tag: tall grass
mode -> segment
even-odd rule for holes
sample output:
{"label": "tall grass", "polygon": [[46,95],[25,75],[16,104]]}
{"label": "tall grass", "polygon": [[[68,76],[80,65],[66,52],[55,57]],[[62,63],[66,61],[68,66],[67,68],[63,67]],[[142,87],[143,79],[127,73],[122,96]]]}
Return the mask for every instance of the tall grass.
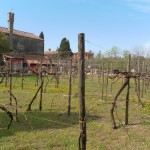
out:
{"label": "tall grass", "polygon": [[[35,87],[35,78],[31,76],[32,77],[25,77],[24,82],[24,90],[21,89],[21,81],[19,77],[13,87],[13,93],[18,101],[18,111],[19,123],[13,121],[12,125],[9,130],[6,130],[9,120],[8,116],[4,112],[0,110],[0,150],[71,150],[78,150],[79,124],[79,120],[78,116],[79,112],[78,91],[78,78],[73,83],[73,93],[71,103],[71,116],[67,117],[68,91],[68,80],[63,78],[60,79],[60,83],[58,88],[55,87],[55,80],[50,80],[45,93],[43,93],[43,110],[39,112],[39,94],[37,97],[32,106],[32,111],[30,112],[26,111],[28,105],[35,93],[38,87]],[[150,111],[150,94],[149,90],[144,94],[144,98],[142,100],[145,106],[143,108],[138,105],[136,94],[134,88],[134,83],[131,79],[130,98],[129,121],[129,126],[124,126],[125,114],[125,104],[126,88],[118,99],[115,114],[117,125],[121,127],[116,130],[111,129],[111,124],[109,111],[110,111],[111,102],[114,96],[121,85],[123,81],[119,80],[116,84],[113,85],[113,91],[111,96],[110,89],[110,80],[109,82],[107,98],[106,96],[104,100],[101,99],[101,89],[106,87],[101,87],[99,80],[95,77],[92,81],[92,77],[86,77],[86,95],[87,127],[87,150],[149,150],[150,148]],[[10,111],[15,112],[15,102],[13,106],[9,106],[9,95],[7,92],[3,93],[2,91],[9,89],[9,84],[6,88],[3,83],[0,86],[0,103],[6,106]],[[13,84],[15,81],[15,76],[13,79]]]}

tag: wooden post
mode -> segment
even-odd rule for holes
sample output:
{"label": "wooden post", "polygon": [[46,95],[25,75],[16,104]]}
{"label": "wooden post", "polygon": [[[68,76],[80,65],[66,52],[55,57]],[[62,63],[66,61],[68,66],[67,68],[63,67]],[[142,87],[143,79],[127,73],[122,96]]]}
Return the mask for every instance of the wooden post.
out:
{"label": "wooden post", "polygon": [[107,71],[106,84],[106,97],[107,99],[108,87],[108,82],[109,70],[109,63],[107,67]]}
{"label": "wooden post", "polygon": [[40,99],[39,106],[39,110],[42,111],[42,106],[43,92],[43,86],[42,82],[43,82],[42,69],[42,60],[41,58],[40,71],[39,73],[40,77],[40,82],[42,86],[41,85],[40,94]]}
{"label": "wooden post", "polygon": [[104,61],[102,64],[102,87],[101,85],[102,91],[102,100],[104,100]]}
{"label": "wooden post", "polygon": [[98,75],[98,81],[100,87],[101,85],[101,70],[100,65],[99,63]]}
{"label": "wooden post", "polygon": [[10,95],[10,105],[12,105],[12,93],[11,95],[12,91],[12,59],[10,57],[10,75],[9,73],[10,79],[10,83],[9,87]]}
{"label": "wooden post", "polygon": [[21,87],[23,91],[23,79],[24,81],[23,76],[23,59],[21,62]]}
{"label": "wooden post", "polygon": [[79,150],[86,150],[86,118],[85,101],[85,63],[84,59],[85,47],[85,37],[84,33],[80,33],[78,36],[78,47],[79,59],[78,66],[79,82],[79,106],[80,110],[79,115],[80,130],[79,143]]}
{"label": "wooden post", "polygon": [[[128,120],[129,108],[129,97],[130,83],[130,78],[128,78],[127,89],[126,101],[126,105],[125,118],[125,124],[127,125],[128,124]],[[131,68],[130,65],[131,67],[130,63],[131,65],[131,54],[129,54],[128,62],[127,71],[128,72],[130,72]]]}
{"label": "wooden post", "polygon": [[37,64],[35,68],[34,67],[35,71],[36,81],[35,86],[38,86],[39,84],[40,75],[39,68],[39,64]]}
{"label": "wooden post", "polygon": [[[111,83],[110,90],[112,96],[112,85],[113,81],[111,79]],[[111,63],[111,74],[113,71],[113,63]]]}
{"label": "wooden post", "polygon": [[[140,85],[140,78],[138,78],[137,89],[138,103],[138,104],[143,106],[142,102],[141,101],[141,97],[140,90],[141,92]],[[140,58],[138,58],[138,73],[140,73]]]}
{"label": "wooden post", "polygon": [[[142,85],[141,98],[143,98],[143,97],[144,93],[143,95],[144,91],[145,83],[145,79],[143,77],[142,81]],[[142,74],[146,73],[145,72],[145,62],[143,61]]]}
{"label": "wooden post", "polygon": [[6,62],[6,76],[5,87],[7,87],[8,79],[9,74],[8,67],[8,59]]}
{"label": "wooden post", "polygon": [[56,85],[57,89],[58,88],[59,82],[59,70],[60,66],[59,65],[59,61],[57,61],[57,73],[56,78],[57,76]]}
{"label": "wooden post", "polygon": [[[145,86],[144,90],[145,94],[147,91],[147,86],[148,84],[146,79],[145,81]],[[147,75],[147,62],[145,65],[145,72]]]}
{"label": "wooden post", "polygon": [[91,69],[92,73],[91,71],[92,80],[93,80],[93,76],[94,72],[93,73],[94,69],[93,62],[92,60],[92,71]]}
{"label": "wooden post", "polygon": [[72,75],[71,77],[72,73],[72,57],[70,60],[70,64],[69,77],[69,85],[68,98],[68,116],[70,116],[71,102],[72,86]]}

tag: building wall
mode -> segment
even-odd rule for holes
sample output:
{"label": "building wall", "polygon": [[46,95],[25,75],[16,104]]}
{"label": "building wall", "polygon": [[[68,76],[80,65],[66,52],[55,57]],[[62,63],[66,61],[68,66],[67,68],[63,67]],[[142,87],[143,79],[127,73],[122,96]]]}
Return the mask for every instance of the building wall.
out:
{"label": "building wall", "polygon": [[19,53],[24,53],[28,54],[26,53],[32,54],[43,55],[44,51],[44,40],[39,40],[25,37],[21,37],[21,36],[14,35],[13,40],[14,47],[12,48],[15,50]]}
{"label": "building wall", "polygon": [[[30,54],[39,55],[43,55],[44,53],[44,40],[40,40],[31,38],[24,37],[16,35],[13,35],[13,52],[16,53],[21,53]],[[7,35],[8,36],[8,40],[9,40],[9,36]]]}

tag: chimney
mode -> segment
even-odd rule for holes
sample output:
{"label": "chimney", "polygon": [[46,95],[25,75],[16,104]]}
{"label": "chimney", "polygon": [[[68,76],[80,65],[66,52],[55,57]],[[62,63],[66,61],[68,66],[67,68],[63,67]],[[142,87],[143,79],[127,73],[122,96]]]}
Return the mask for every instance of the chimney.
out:
{"label": "chimney", "polygon": [[9,45],[11,50],[13,50],[13,33],[14,19],[14,13],[10,12],[8,14],[8,25],[9,39]]}

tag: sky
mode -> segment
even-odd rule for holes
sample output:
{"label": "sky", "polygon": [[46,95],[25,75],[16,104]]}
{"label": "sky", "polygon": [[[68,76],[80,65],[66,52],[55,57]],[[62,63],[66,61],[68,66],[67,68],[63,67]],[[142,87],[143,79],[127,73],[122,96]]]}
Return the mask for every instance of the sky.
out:
{"label": "sky", "polygon": [[73,52],[78,52],[78,33],[85,33],[85,47],[86,51],[92,50],[95,54],[100,52],[104,53],[108,50],[115,46],[116,46],[123,50],[131,50],[137,46],[141,46],[146,49],[150,49],[150,0],[0,0],[0,26],[7,27],[7,15],[11,10],[15,15],[14,29],[23,31],[33,33],[39,36],[40,32],[43,31],[45,38],[45,51],[49,49],[55,51],[60,45],[61,40],[65,37],[70,41],[70,46]]}

